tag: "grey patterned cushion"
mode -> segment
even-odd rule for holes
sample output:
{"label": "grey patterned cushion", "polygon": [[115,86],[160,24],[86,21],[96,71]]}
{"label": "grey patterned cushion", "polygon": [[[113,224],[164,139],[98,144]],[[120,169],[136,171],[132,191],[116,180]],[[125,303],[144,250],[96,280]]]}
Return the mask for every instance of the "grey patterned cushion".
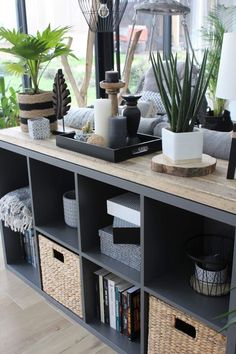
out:
{"label": "grey patterned cushion", "polygon": [[166,114],[164,106],[162,102],[160,94],[156,92],[152,91],[143,91],[142,93],[142,97],[140,98],[140,102],[143,101],[153,101],[155,106],[156,114]]}
{"label": "grey patterned cushion", "polygon": [[88,121],[91,122],[91,123],[93,127],[94,115],[94,109],[90,108],[71,108],[66,116],[64,117],[65,125],[76,129],[82,129],[82,128]]}

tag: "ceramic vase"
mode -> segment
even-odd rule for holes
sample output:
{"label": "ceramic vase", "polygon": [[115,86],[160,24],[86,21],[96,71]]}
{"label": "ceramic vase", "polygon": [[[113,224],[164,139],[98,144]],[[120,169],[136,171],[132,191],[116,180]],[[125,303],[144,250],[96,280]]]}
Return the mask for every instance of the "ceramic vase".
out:
{"label": "ceramic vase", "polygon": [[126,102],[126,106],[123,111],[123,116],[127,116],[127,145],[132,145],[137,144],[141,141],[140,140],[137,135],[137,131],[139,126],[141,116],[141,112],[137,106],[138,99],[142,96],[140,95],[122,95],[123,98]]}

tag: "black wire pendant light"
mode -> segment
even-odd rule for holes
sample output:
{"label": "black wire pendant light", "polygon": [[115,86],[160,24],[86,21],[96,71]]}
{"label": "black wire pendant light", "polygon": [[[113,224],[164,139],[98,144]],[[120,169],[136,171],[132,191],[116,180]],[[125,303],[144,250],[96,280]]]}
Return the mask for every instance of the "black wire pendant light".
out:
{"label": "black wire pendant light", "polygon": [[128,0],[78,0],[79,5],[89,27],[91,31],[96,32],[115,32],[117,29],[123,16],[125,10],[128,2]]}

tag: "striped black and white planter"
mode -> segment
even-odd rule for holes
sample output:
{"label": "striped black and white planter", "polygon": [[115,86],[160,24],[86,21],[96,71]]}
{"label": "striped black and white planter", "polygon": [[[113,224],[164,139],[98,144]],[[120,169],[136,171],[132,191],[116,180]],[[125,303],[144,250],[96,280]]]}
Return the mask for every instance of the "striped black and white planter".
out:
{"label": "striped black and white planter", "polygon": [[52,131],[57,130],[57,121],[53,107],[52,98],[52,92],[47,91],[37,94],[28,94],[22,93],[18,94],[18,99],[20,111],[20,120],[21,128],[23,132],[28,132],[28,119],[32,119],[40,117],[44,117],[50,120],[50,130]]}

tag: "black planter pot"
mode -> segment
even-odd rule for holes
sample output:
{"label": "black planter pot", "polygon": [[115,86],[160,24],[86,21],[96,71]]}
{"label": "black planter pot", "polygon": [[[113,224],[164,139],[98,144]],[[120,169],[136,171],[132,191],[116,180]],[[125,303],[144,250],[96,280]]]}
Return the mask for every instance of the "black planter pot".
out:
{"label": "black planter pot", "polygon": [[127,145],[132,145],[137,144],[141,141],[140,140],[137,136],[137,132],[139,125],[141,116],[141,112],[137,106],[138,99],[142,96],[140,95],[122,95],[123,98],[126,102],[126,106],[124,110],[123,111],[123,116],[127,116],[127,136],[128,134],[127,141]]}
{"label": "black planter pot", "polygon": [[224,132],[227,132],[233,130],[233,123],[230,116],[230,112],[227,110],[225,110],[223,114],[220,116],[213,116],[213,111],[209,110],[205,116],[205,120],[203,124],[202,123],[202,127],[206,129]]}

